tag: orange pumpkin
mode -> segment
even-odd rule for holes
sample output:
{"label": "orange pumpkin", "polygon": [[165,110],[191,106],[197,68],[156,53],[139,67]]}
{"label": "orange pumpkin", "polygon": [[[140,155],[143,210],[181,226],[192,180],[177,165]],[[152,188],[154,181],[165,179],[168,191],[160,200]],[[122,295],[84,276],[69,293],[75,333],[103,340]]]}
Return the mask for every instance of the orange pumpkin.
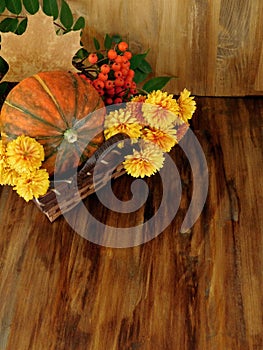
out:
{"label": "orange pumpkin", "polygon": [[[56,174],[65,174],[80,164],[94,153],[104,140],[103,134],[104,112],[103,108],[104,104],[101,98],[93,86],[77,75],[73,73],[61,71],[53,72],[42,72],[23,80],[12,89],[8,95],[1,109],[0,124],[2,135],[7,140],[13,139],[20,135],[26,135],[34,138],[43,145],[45,153],[45,159],[42,166],[47,169],[50,175],[54,175],[55,163],[56,165]],[[62,161],[56,164],[56,160],[58,152]]]}

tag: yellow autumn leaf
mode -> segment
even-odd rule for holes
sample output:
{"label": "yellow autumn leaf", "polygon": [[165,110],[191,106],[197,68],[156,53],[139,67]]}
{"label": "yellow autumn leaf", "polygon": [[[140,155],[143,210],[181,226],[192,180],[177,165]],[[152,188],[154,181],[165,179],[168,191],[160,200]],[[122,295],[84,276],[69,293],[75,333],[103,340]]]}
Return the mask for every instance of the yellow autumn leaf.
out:
{"label": "yellow autumn leaf", "polygon": [[6,33],[1,33],[1,45],[0,56],[9,64],[9,70],[1,81],[18,82],[41,71],[55,71],[53,70],[78,71],[72,64],[72,59],[76,52],[81,48],[80,43],[80,31],[72,31],[63,35],[57,35],[54,28],[53,17],[45,15],[43,11],[39,10],[35,15],[28,15],[28,23],[26,31],[20,36],[10,32]]}

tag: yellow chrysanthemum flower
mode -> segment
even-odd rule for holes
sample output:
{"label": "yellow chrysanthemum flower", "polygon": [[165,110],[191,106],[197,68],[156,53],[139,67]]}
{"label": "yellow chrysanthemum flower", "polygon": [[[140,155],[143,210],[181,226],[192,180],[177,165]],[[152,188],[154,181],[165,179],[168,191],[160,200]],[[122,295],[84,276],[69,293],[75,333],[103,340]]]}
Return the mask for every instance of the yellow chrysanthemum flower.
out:
{"label": "yellow chrysanthemum flower", "polygon": [[175,128],[169,127],[171,128],[163,128],[162,130],[153,128],[146,128],[143,130],[143,134],[142,138],[146,141],[149,141],[155,144],[162,149],[163,152],[169,152],[173,146],[177,143],[176,132]]}
{"label": "yellow chrysanthemum flower", "polygon": [[145,102],[146,98],[146,97],[147,96],[143,95],[140,94],[136,96],[131,99],[131,102]]}
{"label": "yellow chrysanthemum flower", "polygon": [[178,106],[176,100],[174,99],[172,94],[169,94],[160,90],[156,90],[158,91],[154,91],[148,94],[146,100],[145,98],[145,103],[147,103],[157,105],[176,114],[177,114],[178,110]]}
{"label": "yellow chrysanthemum flower", "polygon": [[144,102],[146,100],[146,96],[144,95],[136,95],[138,96],[134,96],[131,100],[131,102]]}
{"label": "yellow chrysanthemum flower", "polygon": [[4,155],[6,150],[6,148],[4,143],[1,139],[0,142],[0,156]]}
{"label": "yellow chrysanthemum flower", "polygon": [[0,141],[0,185],[9,185],[14,186],[14,185],[16,182],[17,177],[17,173],[15,170],[11,169],[8,163],[7,162],[6,151],[6,147],[5,143],[1,140]]}
{"label": "yellow chrysanthemum flower", "polygon": [[17,172],[9,167],[3,164],[0,164],[0,184],[3,185],[7,185],[14,186],[17,182],[17,180],[19,176]]}
{"label": "yellow chrysanthemum flower", "polygon": [[185,123],[184,121],[181,125],[177,125],[176,131],[176,135],[177,141],[178,142],[182,139],[188,130],[189,128],[189,123]]}
{"label": "yellow chrysanthemum flower", "polygon": [[167,92],[162,92],[161,90],[157,90],[152,92],[148,94],[144,104],[143,103],[142,109],[144,117],[149,125],[153,127],[158,128],[167,127],[174,123],[178,115],[179,107],[176,100],[174,99],[172,94],[168,95]]}
{"label": "yellow chrysanthemum flower", "polygon": [[104,129],[105,127],[104,134],[106,139],[107,139],[114,135],[118,133],[124,133],[128,135],[131,139],[136,139],[140,137],[141,135],[141,125],[140,125],[135,117],[133,117],[130,111],[125,109],[120,109],[115,111],[111,111],[105,118]]}
{"label": "yellow chrysanthemum flower", "polygon": [[151,143],[145,142],[140,143],[140,151],[134,149],[133,154],[125,156],[125,160],[123,163],[125,169],[127,173],[132,176],[137,178],[139,177],[143,178],[146,176],[150,176],[154,174],[162,168],[164,160],[164,156],[163,153],[159,147]]}
{"label": "yellow chrysanthemum flower", "polygon": [[0,162],[0,184],[2,185],[6,185],[5,170],[5,166],[3,162]]}
{"label": "yellow chrysanthemum flower", "polygon": [[7,161],[11,168],[15,169],[19,173],[23,173],[33,171],[39,168],[41,164],[44,159],[44,151],[43,146],[34,139],[27,136],[22,135],[7,144],[6,151]]}
{"label": "yellow chrysanthemum flower", "polygon": [[39,169],[29,173],[25,173],[20,175],[20,176],[17,180],[16,184],[14,188],[20,196],[24,198],[27,202],[33,199],[33,198],[37,198],[40,196],[45,195],[49,187],[49,175],[46,169]]}
{"label": "yellow chrysanthemum flower", "polygon": [[136,120],[136,122],[144,126],[148,124],[145,119],[142,112],[142,108],[143,102],[136,102],[132,100],[132,102],[128,102],[126,105],[126,108]]}
{"label": "yellow chrysanthemum flower", "polygon": [[6,149],[5,145],[1,139],[0,141],[0,165],[2,164],[3,166],[6,162]]}
{"label": "yellow chrysanthemum flower", "polygon": [[193,115],[196,109],[196,103],[193,96],[190,96],[191,92],[189,91],[185,88],[180,94],[180,96],[177,101],[179,108],[179,116],[183,121],[187,123],[187,120],[192,118]]}

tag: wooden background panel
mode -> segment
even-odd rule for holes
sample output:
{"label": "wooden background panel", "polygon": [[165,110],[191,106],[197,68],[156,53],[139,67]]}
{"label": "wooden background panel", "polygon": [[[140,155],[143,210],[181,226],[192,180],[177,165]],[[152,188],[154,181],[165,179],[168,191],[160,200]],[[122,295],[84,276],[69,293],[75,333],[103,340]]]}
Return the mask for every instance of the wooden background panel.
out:
{"label": "wooden background panel", "polygon": [[220,10],[218,34],[217,61],[216,66],[216,78],[215,95],[241,95],[250,94],[255,91],[255,79],[258,74],[260,54],[262,49],[262,37],[263,33],[262,28],[262,1],[246,1],[248,0],[234,1],[222,0]]}
{"label": "wooden background panel", "polygon": [[255,87],[254,87],[256,91],[263,91],[263,78],[262,80],[263,74],[263,47],[261,53],[261,54],[259,67],[257,72],[255,84]]}
{"label": "wooden background panel", "polygon": [[95,2],[91,0],[68,0],[71,7],[77,14],[85,16],[87,23],[83,42],[90,44],[93,35],[102,36],[106,33],[118,33],[127,38],[135,51],[144,51],[151,48],[148,58],[156,75],[172,75],[180,77],[170,82],[167,88],[170,92],[178,93],[185,87],[191,90],[193,94],[209,96],[234,96],[254,94],[263,94],[262,60],[260,64],[260,56],[263,49],[262,42],[263,32],[262,28],[263,14],[263,4],[261,0],[216,0],[212,1],[204,0],[158,0],[154,2],[147,0],[143,1],[137,0],[129,1],[117,0],[113,2],[108,0],[99,0]]}

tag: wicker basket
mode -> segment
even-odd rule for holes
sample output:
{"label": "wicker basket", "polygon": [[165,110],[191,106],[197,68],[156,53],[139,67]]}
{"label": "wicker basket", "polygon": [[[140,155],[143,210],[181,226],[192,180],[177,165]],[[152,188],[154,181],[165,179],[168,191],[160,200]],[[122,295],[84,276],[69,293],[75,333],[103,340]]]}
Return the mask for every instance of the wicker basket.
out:
{"label": "wicker basket", "polygon": [[[102,145],[86,162],[83,167],[78,170],[74,176],[60,181],[52,181],[48,192],[43,196],[34,201],[38,207],[48,218],[52,222],[58,218],[62,213],[66,213],[76,206],[79,202],[105,185],[109,181],[125,174],[125,171],[122,165],[123,160],[125,155],[131,153],[131,143],[129,138],[124,134],[118,134],[105,141]],[[125,147],[122,148],[118,147],[119,141],[122,141],[125,140]]]}

